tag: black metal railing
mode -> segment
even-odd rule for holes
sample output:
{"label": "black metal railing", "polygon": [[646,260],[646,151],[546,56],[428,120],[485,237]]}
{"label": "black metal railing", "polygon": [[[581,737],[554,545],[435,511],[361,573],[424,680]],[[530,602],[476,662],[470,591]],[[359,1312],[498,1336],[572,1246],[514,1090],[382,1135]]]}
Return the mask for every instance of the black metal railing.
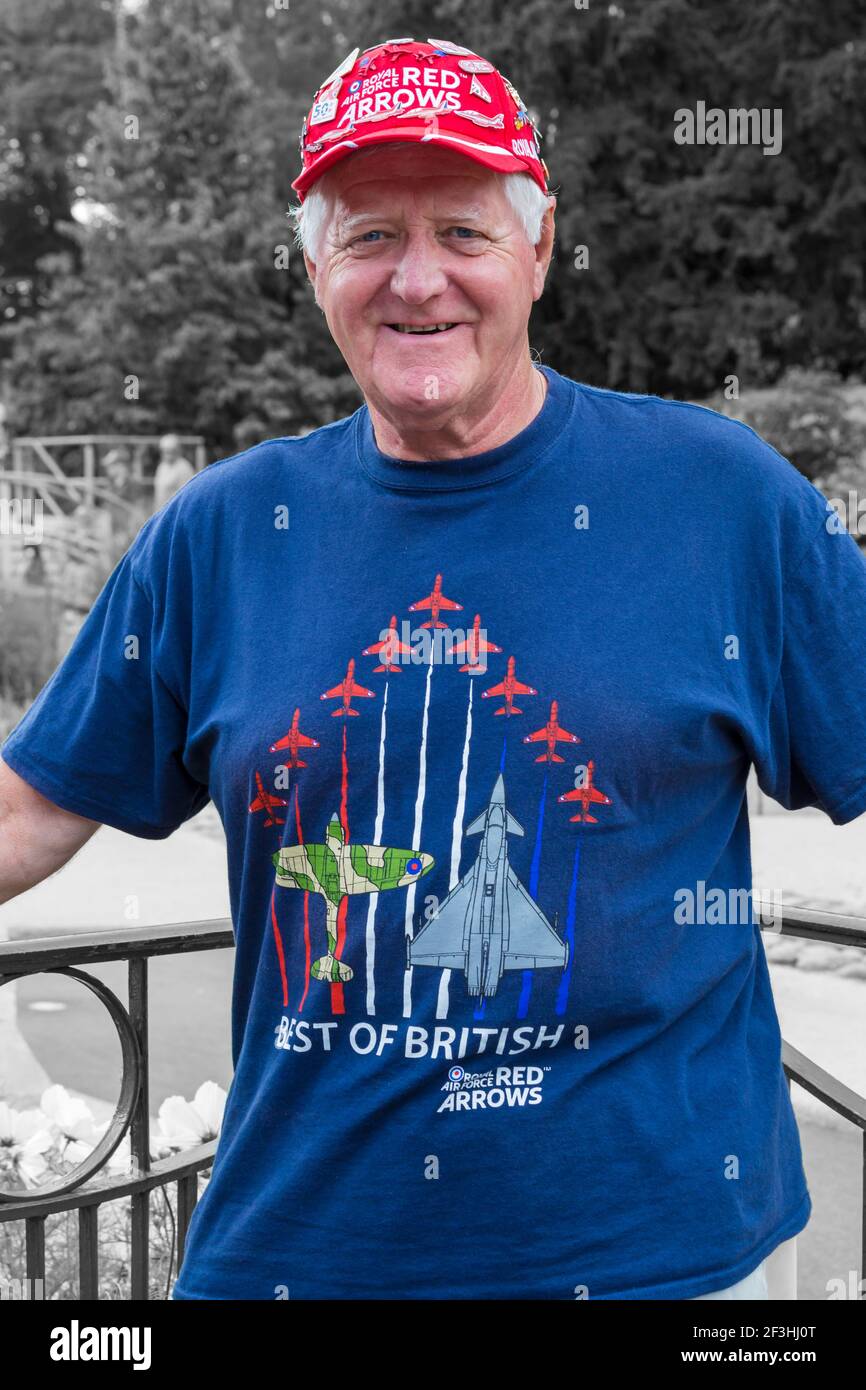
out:
{"label": "black metal railing", "polygon": [[[131,1224],[130,1255],[130,1299],[149,1299],[150,1248],[150,1193],[176,1183],[176,1244],[178,1269],[182,1261],[187,1231],[198,1196],[198,1174],[212,1166],[216,1140],[158,1161],[151,1160],[149,1134],[148,959],[155,956],[234,947],[235,941],[229,918],[130,930],[123,929],[0,943],[0,985],[38,973],[59,973],[81,982],[105,1004],[120,1038],[123,1068],[119,1099],[108,1129],[84,1162],[55,1181],[27,1191],[0,1191],[0,1222],[25,1221],[25,1284],[28,1289],[45,1288],[45,1228],[47,1218],[57,1212],[77,1210],[79,1217],[78,1264],[80,1298],[87,1301],[99,1298],[98,1211],[101,1204],[129,1197]],[[77,967],[119,961],[128,962],[128,1007],[98,978]],[[116,1177],[105,1174],[97,1184],[92,1183],[129,1130],[132,1174]]]}
{"label": "black metal railing", "polygon": [[[130,1299],[145,1300],[149,1297],[149,1224],[151,1191],[176,1184],[177,1223],[176,1238],[178,1269],[182,1261],[187,1230],[198,1196],[198,1176],[212,1165],[216,1140],[158,1161],[151,1160],[149,1141],[148,1030],[148,959],[153,956],[226,948],[236,944],[229,918],[140,929],[121,929],[0,944],[0,985],[32,974],[57,972],[80,981],[105,1004],[120,1038],[123,1061],[120,1095],[112,1121],[87,1160],[57,1181],[29,1191],[0,1191],[0,1222],[25,1221],[26,1283],[31,1288],[45,1284],[45,1222],[50,1215],[76,1209],[79,1216],[78,1258],[80,1299],[98,1299],[98,1211],[101,1204],[128,1197],[131,1203]],[[861,1130],[863,1161],[860,1220],[861,1242],[861,1279],[866,1273],[866,1099],[784,1041],[782,1062],[786,1076]],[[778,923],[765,931],[866,949],[866,919],[786,906]],[[77,967],[113,961],[128,962],[129,1002],[126,1008],[105,984]],[[133,1173],[93,1181],[129,1130]],[[756,913],[770,921],[772,904],[755,902]]]}
{"label": "black metal railing", "polygon": [[[783,1040],[782,1060],[789,1087],[792,1080],[858,1128],[861,1134],[860,1268],[859,1273],[860,1289],[866,1281],[866,1099],[841,1082],[830,1073]],[[799,937],[823,943],[866,948],[866,919],[819,911],[815,909],[786,906],[781,915],[781,924],[773,929],[779,934]],[[769,918],[772,912],[771,904],[756,902],[756,908],[764,907]]]}

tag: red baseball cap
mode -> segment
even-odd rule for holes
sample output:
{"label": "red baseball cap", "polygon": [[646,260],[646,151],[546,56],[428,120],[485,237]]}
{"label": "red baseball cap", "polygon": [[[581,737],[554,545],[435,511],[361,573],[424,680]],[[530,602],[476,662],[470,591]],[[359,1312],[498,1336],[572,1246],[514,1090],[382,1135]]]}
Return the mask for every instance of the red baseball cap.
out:
{"label": "red baseball cap", "polygon": [[385,41],[361,53],[356,48],[317,89],[311,110],[305,118],[300,139],[303,169],[291,185],[302,203],[311,185],[330,167],[360,148],[394,140],[436,144],[453,149],[497,172],[528,172],[547,194],[549,173],[539,150],[540,135],[516,89],[491,63],[463,46],[429,38],[425,44],[404,38]]}

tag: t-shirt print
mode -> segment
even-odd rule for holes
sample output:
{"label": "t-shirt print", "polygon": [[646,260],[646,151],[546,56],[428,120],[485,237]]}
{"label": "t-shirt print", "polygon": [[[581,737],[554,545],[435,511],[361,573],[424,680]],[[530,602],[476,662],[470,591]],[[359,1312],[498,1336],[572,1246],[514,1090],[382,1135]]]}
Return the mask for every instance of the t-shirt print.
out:
{"label": "t-shirt print", "polygon": [[[581,737],[561,724],[557,695],[547,698],[547,714],[538,725],[546,695],[518,676],[516,655],[491,639],[476,612],[469,629],[454,628],[442,618],[464,612],[464,604],[444,594],[442,574],[436,574],[430,592],[405,607],[406,614],[429,614],[414,627],[394,614],[376,642],[348,658],[341,680],[320,694],[336,724],[330,741],[303,733],[300,708],[295,708],[288,732],[266,743],[273,767],[266,783],[260,766],[252,771],[255,791],[248,808],[280,837],[271,858],[275,874],[270,913],[284,1009],[292,1002],[301,1016],[316,982],[328,987],[330,1013],[344,1016],[349,990],[372,1016],[377,1012],[376,973],[385,931],[390,970],[404,963],[403,1017],[413,1017],[413,975],[420,969],[438,973],[436,1019],[448,1019],[454,1004],[474,1003],[476,1018],[483,1018],[508,972],[516,982],[506,1006],[516,1020],[525,1018],[541,972],[549,972],[553,981],[552,1013],[565,1014],[574,959],[574,934],[582,832],[612,800],[596,785],[594,759],[581,760]],[[429,717],[433,681],[456,677],[464,687],[462,748],[447,845],[425,848],[443,819],[441,805],[428,808],[428,784],[436,757]],[[405,848],[384,842],[389,741],[394,741],[388,689],[396,678],[416,684],[418,741],[415,767],[408,760],[405,731],[399,738],[400,777],[414,782],[413,844]],[[558,816],[576,825],[569,897],[548,917],[538,900],[546,816]],[[340,802],[318,836],[305,830],[303,778],[314,757],[318,773],[328,760]],[[486,799],[467,806],[467,787],[476,721],[484,718],[502,722],[500,759],[474,778],[490,787]],[[358,807],[351,796],[353,765],[370,748],[370,737],[359,747],[354,719],[376,721],[376,804]],[[289,978],[281,901],[285,888],[303,893],[303,976]],[[537,764],[537,802],[515,815],[505,790],[510,755]],[[428,897],[416,928],[416,898],[443,849],[449,862],[448,892],[444,898]],[[525,883],[510,862],[510,844],[528,833],[532,844],[531,870]],[[365,921],[349,923],[349,901],[358,894],[370,898]],[[402,902],[381,923],[380,894],[399,894]],[[393,952],[396,915],[401,914],[406,957]],[[359,679],[359,660],[368,659],[370,687]]]}

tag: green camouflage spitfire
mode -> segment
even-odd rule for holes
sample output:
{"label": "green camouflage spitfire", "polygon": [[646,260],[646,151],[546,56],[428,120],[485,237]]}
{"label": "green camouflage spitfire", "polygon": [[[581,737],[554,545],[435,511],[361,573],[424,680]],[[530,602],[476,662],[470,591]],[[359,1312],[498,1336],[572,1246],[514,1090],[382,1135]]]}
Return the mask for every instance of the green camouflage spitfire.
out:
{"label": "green camouflage spitfire", "polygon": [[372,893],[411,885],[432,868],[434,860],[431,855],[418,851],[346,842],[342,826],[336,813],[328,824],[324,843],[296,845],[282,848],[272,856],[276,871],[276,885],[321,894],[325,901],[328,953],[315,961],[309,970],[312,978],[333,983],[351,980],[353,973],[351,967],[336,958],[338,911],[346,895]]}

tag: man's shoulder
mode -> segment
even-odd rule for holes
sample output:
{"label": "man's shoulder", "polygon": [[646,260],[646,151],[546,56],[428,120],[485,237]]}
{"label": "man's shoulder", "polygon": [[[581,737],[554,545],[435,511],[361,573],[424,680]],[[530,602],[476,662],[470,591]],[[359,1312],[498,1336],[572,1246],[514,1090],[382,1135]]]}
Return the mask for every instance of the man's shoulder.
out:
{"label": "man's shoulder", "polygon": [[753,512],[762,523],[782,530],[793,542],[818,534],[829,514],[829,504],[821,492],[789,459],[745,421],[696,402],[601,388],[573,381],[583,406],[576,419],[596,447],[615,459],[624,449],[637,463],[648,488],[663,485],[666,494],[682,497],[683,504],[694,508],[696,496],[703,492],[714,504],[729,509],[731,515]]}
{"label": "man's shoulder", "polygon": [[633,448],[637,446],[649,450],[669,469],[702,470],[710,487],[726,482],[755,488],[763,495],[773,491],[789,501],[812,505],[822,496],[810,481],[777,448],[743,420],[700,403],[654,395],[612,390],[574,382],[585,404],[584,422],[591,422],[598,433]]}
{"label": "man's shoulder", "polygon": [[611,426],[623,428],[640,426],[647,432],[654,431],[676,442],[692,442],[697,447],[713,446],[720,449],[773,457],[789,470],[794,466],[753,428],[742,420],[701,403],[647,393],[630,392],[596,387],[574,380],[574,384],[601,421],[606,419]]}
{"label": "man's shoulder", "polygon": [[327,489],[331,469],[340,467],[351,444],[350,428],[354,417],[349,416],[302,435],[275,437],[213,462],[189,478],[145,523],[139,532],[131,553],[134,574],[139,575],[179,557],[183,548],[200,551],[203,541],[221,542],[236,531],[242,513],[254,515],[262,500],[273,506],[276,500],[291,501],[290,495],[283,497],[273,483],[284,479],[291,482],[294,496],[307,485]]}
{"label": "man's shoulder", "polygon": [[159,514],[184,513],[206,509],[228,493],[236,504],[242,488],[246,492],[260,482],[270,481],[278,470],[287,468],[296,473],[319,468],[323,459],[336,457],[349,442],[348,430],[355,416],[348,416],[302,435],[280,436],[265,440],[242,451],[212,462],[191,477],[165,505]]}

